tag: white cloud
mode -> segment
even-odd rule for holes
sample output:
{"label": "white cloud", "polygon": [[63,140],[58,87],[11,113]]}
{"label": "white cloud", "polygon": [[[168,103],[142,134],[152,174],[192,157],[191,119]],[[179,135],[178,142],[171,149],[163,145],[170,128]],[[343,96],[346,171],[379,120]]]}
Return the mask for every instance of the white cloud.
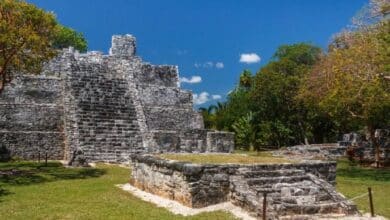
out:
{"label": "white cloud", "polygon": [[213,67],[214,63],[213,65],[213,62],[209,61],[203,64],[205,65],[202,65],[206,68],[210,68]]}
{"label": "white cloud", "polygon": [[260,56],[255,53],[250,53],[246,54],[244,53],[240,55],[240,59],[239,62],[249,64],[256,63],[260,62],[261,59]]}
{"label": "white cloud", "polygon": [[202,92],[199,94],[193,94],[193,101],[195,105],[199,105],[203,104],[212,100],[217,100],[222,98],[222,96],[220,95],[214,94],[216,95],[211,95],[207,92]]}
{"label": "white cloud", "polygon": [[212,95],[212,99],[215,100],[221,99],[223,97],[220,95]]}
{"label": "white cloud", "polygon": [[191,78],[181,77],[179,80],[180,83],[187,83],[191,84],[200,83],[202,80],[203,79],[199,76],[192,76]]}
{"label": "white cloud", "polygon": [[223,62],[219,62],[205,61],[207,62],[200,63],[196,62],[195,64],[194,62],[194,67],[197,68],[212,68],[214,67],[219,69],[224,68],[224,64]]}
{"label": "white cloud", "polygon": [[193,94],[193,100],[195,105],[200,105],[205,103],[209,101],[210,101],[209,93],[205,92],[201,92],[200,94]]}
{"label": "white cloud", "polygon": [[217,69],[221,69],[224,68],[224,63],[222,62],[217,62],[215,65],[215,66]]}

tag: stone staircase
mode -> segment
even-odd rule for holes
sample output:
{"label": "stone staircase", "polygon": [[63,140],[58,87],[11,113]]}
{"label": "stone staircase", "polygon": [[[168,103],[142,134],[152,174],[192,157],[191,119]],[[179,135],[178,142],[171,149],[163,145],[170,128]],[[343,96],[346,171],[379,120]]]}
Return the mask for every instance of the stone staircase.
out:
{"label": "stone staircase", "polygon": [[237,175],[231,177],[231,199],[232,203],[248,211],[254,216],[261,218],[263,210],[263,196],[266,192],[267,204],[266,210],[267,212],[267,219],[312,219],[319,215],[340,214],[355,214],[357,211],[355,206],[346,200],[341,194],[337,193],[332,185],[314,175],[299,169],[284,169],[262,170],[255,166],[251,167],[240,168]]}
{"label": "stone staircase", "polygon": [[113,73],[110,76],[110,70],[98,63],[85,63],[80,61],[79,65],[74,69],[70,78],[70,86],[76,108],[74,114],[77,131],[79,135],[78,139],[78,143],[84,154],[90,161],[105,161],[110,162],[127,161],[130,153],[139,151],[142,147],[142,139],[137,117],[136,111],[131,93],[127,89],[128,85],[127,81],[118,74]]}

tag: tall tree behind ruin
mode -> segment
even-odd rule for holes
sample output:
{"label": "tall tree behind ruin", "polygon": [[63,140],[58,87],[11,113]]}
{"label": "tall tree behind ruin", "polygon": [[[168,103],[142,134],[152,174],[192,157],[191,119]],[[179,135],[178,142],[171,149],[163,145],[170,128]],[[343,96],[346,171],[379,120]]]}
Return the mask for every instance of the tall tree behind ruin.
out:
{"label": "tall tree behind ruin", "polygon": [[50,44],[54,36],[54,30],[56,26],[55,16],[40,9],[31,4],[16,0],[0,0],[0,54],[0,92],[4,89],[5,84],[11,81],[13,71],[21,71],[31,73],[39,73],[43,62],[48,60],[57,54]]}
{"label": "tall tree behind ruin", "polygon": [[379,148],[375,138],[375,129],[385,127],[390,124],[390,81],[386,80],[390,75],[390,55],[389,51],[390,45],[390,21],[386,20],[354,32],[343,33],[342,38],[336,38],[337,42],[332,44],[327,55],[322,57],[306,80],[302,89],[301,94],[307,102],[317,103],[319,107],[323,109],[336,121],[339,126],[352,130],[365,127],[367,130],[376,149],[376,162],[379,163]]}
{"label": "tall tree behind ruin", "polygon": [[46,12],[29,3],[17,0],[0,0],[0,92],[4,89],[5,85],[12,80],[13,73],[20,72],[32,74],[36,74],[40,73],[43,63],[54,57],[57,53],[57,49],[65,48],[70,46],[74,47],[82,52],[86,51],[87,47],[87,43],[82,34],[71,29],[58,24],[54,14]]}

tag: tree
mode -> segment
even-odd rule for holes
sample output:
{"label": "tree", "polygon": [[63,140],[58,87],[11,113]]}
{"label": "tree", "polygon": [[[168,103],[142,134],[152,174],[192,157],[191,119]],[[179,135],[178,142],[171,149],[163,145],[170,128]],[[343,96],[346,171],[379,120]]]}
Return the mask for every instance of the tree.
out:
{"label": "tree", "polygon": [[56,50],[50,45],[55,35],[56,20],[54,15],[25,2],[17,0],[1,0],[0,3],[0,64],[0,93],[4,88],[5,84],[11,81],[13,71],[19,71],[31,73],[39,73],[42,67],[42,63],[50,59],[56,55]]}
{"label": "tree", "polygon": [[235,137],[236,141],[235,142],[237,147],[244,150],[250,150],[254,149],[256,140],[255,132],[253,124],[253,114],[254,113],[250,112],[248,114],[236,120],[232,126],[233,130],[235,133]]}
{"label": "tree", "polygon": [[[323,140],[323,137],[328,135],[331,125],[326,117],[316,112],[316,109],[304,104],[301,100],[296,99],[303,77],[308,73],[319,58],[321,53],[321,49],[310,44],[302,43],[287,45],[280,46],[274,55],[272,61],[259,70],[259,71],[254,77],[249,70],[244,70],[240,75],[238,85],[230,92],[224,105],[220,104],[214,111],[214,128],[236,132],[236,140],[237,146],[244,149],[253,148],[260,146],[284,146],[303,142],[307,143],[309,139]],[[207,114],[206,121],[210,118]],[[327,126],[320,127],[316,124]]]}
{"label": "tree", "polygon": [[249,98],[249,92],[252,86],[253,78],[252,73],[248,70],[244,70],[240,75],[239,82],[237,86],[228,94],[227,101],[224,103],[217,103],[215,111],[215,128],[222,130],[233,131],[233,125],[238,119],[247,115],[250,111],[251,107],[250,108],[251,103]]}
{"label": "tree", "polygon": [[52,46],[57,49],[59,49],[66,48],[71,46],[81,52],[86,52],[87,50],[87,42],[82,33],[76,31],[68,27],[63,26],[59,24],[56,27],[55,31],[55,35]]}
{"label": "tree", "polygon": [[352,19],[352,26],[349,28],[354,31],[358,30],[362,30],[368,28],[374,24],[380,22],[383,17],[384,13],[390,11],[390,0],[370,0],[369,3],[356,13],[356,14]]}
{"label": "tree", "polygon": [[244,70],[243,73],[241,73],[239,81],[239,87],[243,89],[250,89],[252,85],[253,79],[252,73],[248,70]]}
{"label": "tree", "polygon": [[215,116],[217,108],[218,107],[214,105],[210,105],[208,108],[204,108],[204,107],[199,108],[199,110],[202,115],[204,123],[205,128],[210,129],[215,129]]}
{"label": "tree", "polygon": [[343,42],[344,47],[331,47],[329,53],[318,62],[306,79],[301,91],[301,94],[308,102],[317,103],[320,108],[327,112],[338,125],[344,129],[355,129],[365,127],[368,131],[370,138],[375,146],[376,150],[376,164],[379,165],[379,147],[375,140],[375,129],[385,127],[390,124],[390,82],[386,79],[390,74],[390,56],[389,52],[390,44],[390,21],[384,21],[368,28],[349,33],[348,41]]}
{"label": "tree", "polygon": [[309,110],[303,103],[295,98],[298,93],[302,79],[310,70],[317,61],[321,53],[321,49],[312,45],[304,43],[297,43],[299,44],[285,45],[280,46],[275,53],[272,61],[259,70],[254,79],[253,87],[250,92],[253,110],[256,116],[254,119],[257,126],[259,142],[265,145],[282,146],[286,146],[299,143],[308,143],[309,136],[313,131],[309,125],[311,121]]}

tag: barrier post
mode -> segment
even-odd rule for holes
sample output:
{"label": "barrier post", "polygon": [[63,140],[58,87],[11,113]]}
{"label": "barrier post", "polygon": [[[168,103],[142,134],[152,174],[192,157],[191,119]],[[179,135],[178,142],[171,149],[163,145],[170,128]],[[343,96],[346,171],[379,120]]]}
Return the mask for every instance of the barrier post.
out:
{"label": "barrier post", "polygon": [[368,187],[369,202],[370,204],[371,217],[375,217],[374,210],[373,201],[371,187]]}
{"label": "barrier post", "polygon": [[263,210],[262,208],[263,212],[263,220],[264,220],[268,219],[266,217],[267,199],[266,201],[267,193],[264,192],[263,195]]}

